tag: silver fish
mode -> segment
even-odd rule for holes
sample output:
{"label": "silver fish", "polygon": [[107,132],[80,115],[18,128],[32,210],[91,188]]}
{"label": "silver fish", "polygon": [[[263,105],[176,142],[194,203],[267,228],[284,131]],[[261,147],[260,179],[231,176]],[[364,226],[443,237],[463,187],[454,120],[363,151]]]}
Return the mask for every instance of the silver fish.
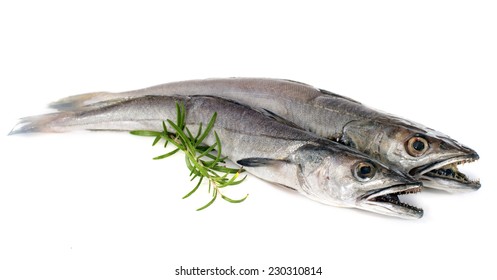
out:
{"label": "silver fish", "polygon": [[407,173],[424,182],[424,186],[451,192],[460,192],[476,190],[481,186],[479,180],[472,180],[458,170],[457,165],[479,159],[478,154],[473,150],[459,143],[448,136],[419,124],[375,110],[351,99],[301,83],[287,80],[248,78],[227,78],[219,79],[195,80],[169,83],[138,90],[119,93],[102,92],[71,96],[52,103],[51,107],[60,110],[77,110],[81,108],[103,106],[138,96],[151,95],[208,95],[230,99],[253,107],[262,108],[318,135],[354,148],[392,167]]}
{"label": "silver fish", "polygon": [[[186,122],[194,134],[200,123],[207,123],[214,112],[218,114],[214,129],[220,137],[223,147],[223,154],[256,176],[268,181],[289,187],[312,199],[325,204],[342,207],[357,208],[386,215],[404,218],[421,218],[424,210],[402,203],[397,196],[420,191],[421,184],[408,175],[391,169],[365,155],[345,146],[319,137],[314,134],[285,124],[263,111],[253,109],[235,102],[219,98],[206,96],[143,96],[85,110],[61,112],[25,118],[13,129],[12,134],[36,132],[63,132],[77,130],[116,130],[120,131],[141,130],[162,130],[162,121],[166,119],[175,119],[176,111],[175,106],[176,102],[183,102],[187,111]],[[208,145],[213,144],[215,140],[211,134],[204,142]]]}

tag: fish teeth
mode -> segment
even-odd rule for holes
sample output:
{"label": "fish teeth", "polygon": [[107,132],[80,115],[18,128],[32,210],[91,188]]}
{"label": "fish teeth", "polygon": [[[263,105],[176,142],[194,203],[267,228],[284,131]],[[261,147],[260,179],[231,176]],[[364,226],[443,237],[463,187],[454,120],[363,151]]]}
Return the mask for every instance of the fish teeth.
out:
{"label": "fish teeth", "polygon": [[412,189],[411,189],[397,193],[397,195],[403,195],[412,194],[419,193],[421,190],[421,188],[414,188]]}
{"label": "fish teeth", "polygon": [[476,161],[476,159],[470,158],[466,159],[463,159],[457,162],[452,163],[448,165],[440,167],[439,169],[435,169],[428,172],[439,177],[453,178],[462,182],[477,183],[479,183],[479,179],[474,180],[469,178],[463,173],[458,171],[458,166],[463,165],[467,163],[471,163]]}

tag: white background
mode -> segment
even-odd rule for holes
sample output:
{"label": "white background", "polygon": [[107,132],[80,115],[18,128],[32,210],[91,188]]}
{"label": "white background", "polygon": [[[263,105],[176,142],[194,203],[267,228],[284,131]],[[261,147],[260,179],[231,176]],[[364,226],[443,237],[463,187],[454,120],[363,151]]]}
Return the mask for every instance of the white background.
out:
{"label": "white background", "polygon": [[[11,1],[0,3],[0,171],[0,279],[203,279],[174,276],[174,270],[181,266],[255,268],[267,270],[269,266],[321,266],[324,275],[311,277],[239,277],[235,279],[432,279],[496,279],[496,241],[495,104],[490,98],[497,90],[497,10],[492,1],[319,1],[297,4],[290,1],[248,1],[242,4],[231,1],[143,1],[134,4],[127,1],[81,1],[78,5],[64,1]],[[479,152],[482,160],[467,167],[468,172],[482,180],[482,188],[478,192],[456,195],[427,191],[410,199],[425,209],[425,215],[421,220],[409,221],[384,217],[360,211],[325,206],[252,177],[231,192],[234,197],[249,193],[247,201],[237,206],[220,200],[204,212],[193,211],[208,199],[203,192],[188,200],[180,200],[190,187],[181,155],[161,162],[150,159],[163,151],[150,147],[151,140],[118,133],[80,133],[45,135],[6,136],[20,117],[47,112],[46,103],[68,95],[96,91],[125,91],[178,80],[231,76],[285,78],[300,81],[350,97],[377,108],[428,125],[449,135]]]}

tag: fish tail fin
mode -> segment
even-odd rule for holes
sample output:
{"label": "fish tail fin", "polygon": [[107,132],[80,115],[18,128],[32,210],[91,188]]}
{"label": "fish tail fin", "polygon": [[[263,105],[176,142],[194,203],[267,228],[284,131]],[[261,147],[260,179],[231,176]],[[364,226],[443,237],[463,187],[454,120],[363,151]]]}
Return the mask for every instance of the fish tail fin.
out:
{"label": "fish tail fin", "polygon": [[84,109],[86,107],[91,107],[90,105],[102,103],[107,103],[106,101],[119,98],[119,94],[108,92],[92,92],[94,93],[89,93],[70,96],[63,98],[49,104],[49,107],[61,111],[71,111],[80,109]]}
{"label": "fish tail fin", "polygon": [[70,131],[71,127],[64,124],[64,120],[74,114],[67,112],[61,112],[59,113],[54,113],[42,115],[26,117],[21,119],[18,124],[14,126],[9,135],[29,133],[46,132],[63,132]]}

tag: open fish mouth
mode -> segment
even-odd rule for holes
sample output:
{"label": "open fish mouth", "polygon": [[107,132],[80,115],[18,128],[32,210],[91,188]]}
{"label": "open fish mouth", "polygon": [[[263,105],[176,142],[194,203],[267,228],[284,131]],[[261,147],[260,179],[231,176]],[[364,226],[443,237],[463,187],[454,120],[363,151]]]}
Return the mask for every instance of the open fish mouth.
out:
{"label": "open fish mouth", "polygon": [[411,205],[400,200],[399,196],[417,193],[421,191],[422,187],[421,183],[410,183],[406,184],[400,184],[377,190],[372,191],[366,194],[362,198],[362,204],[366,207],[361,207],[369,210],[380,213],[403,218],[421,218],[423,215],[423,209]]}
{"label": "open fish mouth", "polygon": [[454,157],[449,159],[416,168],[411,170],[410,174],[417,178],[421,179],[426,187],[429,187],[444,190],[451,192],[466,191],[476,190],[480,188],[481,184],[479,179],[471,179],[465,174],[458,170],[458,166],[467,163],[475,162],[480,158],[476,153],[474,154]]}

